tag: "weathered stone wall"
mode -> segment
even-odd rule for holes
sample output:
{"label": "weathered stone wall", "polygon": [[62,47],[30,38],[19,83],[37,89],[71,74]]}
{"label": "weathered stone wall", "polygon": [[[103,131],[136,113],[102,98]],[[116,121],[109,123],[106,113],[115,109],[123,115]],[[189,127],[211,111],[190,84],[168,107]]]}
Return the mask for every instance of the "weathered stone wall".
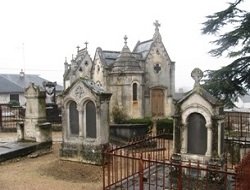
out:
{"label": "weathered stone wall", "polygon": [[[141,73],[137,74],[131,73],[130,73],[122,75],[116,74],[109,75],[109,90],[112,94],[112,96],[110,102],[110,110],[112,111],[113,107],[118,106],[124,110],[130,118],[139,118],[144,117],[144,113],[143,104],[144,100],[143,93],[143,80],[142,75]],[[137,101],[133,101],[133,83],[137,83]]]}

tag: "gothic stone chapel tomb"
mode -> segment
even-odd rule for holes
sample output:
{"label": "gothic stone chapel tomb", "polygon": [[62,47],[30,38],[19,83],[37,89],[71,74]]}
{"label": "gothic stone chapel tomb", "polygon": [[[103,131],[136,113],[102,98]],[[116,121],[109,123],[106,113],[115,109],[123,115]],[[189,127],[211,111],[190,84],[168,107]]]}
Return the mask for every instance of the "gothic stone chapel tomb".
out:
{"label": "gothic stone chapel tomb", "polygon": [[199,161],[203,163],[210,160],[215,157],[222,157],[223,151],[223,124],[224,120],[223,111],[223,106],[218,99],[217,99],[204,89],[202,87],[199,82],[203,76],[202,70],[195,68],[191,74],[192,77],[195,81],[194,88],[181,99],[177,101],[175,117],[174,134],[174,148],[176,153],[180,153],[182,160],[190,160]]}
{"label": "gothic stone chapel tomb", "polygon": [[87,41],[84,48],[77,47],[77,55],[73,56],[70,64],[65,59],[64,85],[64,89],[62,101],[63,135],[63,141],[61,151],[61,156],[63,159],[83,161],[85,162],[96,163],[98,155],[101,157],[101,148],[105,146],[109,141],[109,122],[113,120],[111,112],[115,107],[124,111],[129,118],[141,118],[154,116],[159,117],[165,117],[173,115],[173,97],[175,89],[174,84],[175,63],[171,61],[162,41],[159,29],[160,25],[157,20],[155,23],[155,31],[152,39],[137,43],[132,52],[127,44],[127,36],[124,37],[124,44],[120,51],[115,51],[103,50],[98,46],[93,61],[88,52]]}
{"label": "gothic stone chapel tomb", "polygon": [[108,93],[94,83],[91,79],[85,78],[79,78],[67,89],[64,91],[63,98],[63,110],[62,114],[63,122],[63,140],[61,148],[60,153],[61,158],[65,160],[69,160],[95,164],[101,164],[102,158],[102,151],[104,147],[108,144],[109,140],[109,131],[108,116],[109,100],[111,96],[111,93]]}
{"label": "gothic stone chapel tomb", "polygon": [[110,100],[110,117],[112,121],[112,110],[117,107],[125,112],[126,115],[130,118],[140,118],[156,116],[157,117],[165,117],[172,116],[174,112],[173,97],[175,90],[175,74],[175,62],[171,61],[169,56],[162,41],[161,35],[159,31],[160,25],[157,20],[154,24],[155,30],[153,37],[151,39],[143,41],[138,41],[132,51],[129,48],[126,35],[124,38],[124,44],[119,51],[102,50],[99,46],[96,50],[93,60],[89,57],[87,46],[83,49],[77,48],[77,54],[74,58],[73,56],[70,64],[65,60],[64,87],[66,89],[76,80],[80,77],[86,76],[94,81],[96,85],[100,86],[106,91],[112,93],[112,96]]}

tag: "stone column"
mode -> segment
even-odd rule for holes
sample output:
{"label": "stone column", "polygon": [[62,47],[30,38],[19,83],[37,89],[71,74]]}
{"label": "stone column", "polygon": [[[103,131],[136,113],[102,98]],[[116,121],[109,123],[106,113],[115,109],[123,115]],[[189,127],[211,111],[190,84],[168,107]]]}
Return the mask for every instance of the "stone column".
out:
{"label": "stone column", "polygon": [[177,121],[176,123],[176,117],[173,121],[173,152],[176,153],[176,144],[175,146],[176,142],[176,125]]}
{"label": "stone column", "polygon": [[84,116],[84,111],[82,106],[77,105],[77,108],[79,116],[79,137],[83,137],[84,133],[85,133],[84,128],[83,118]]}
{"label": "stone column", "polygon": [[185,123],[183,126],[182,139],[184,140],[182,142],[181,153],[187,153],[188,139],[188,131],[187,126],[189,126]]}
{"label": "stone column", "polygon": [[212,156],[212,128],[211,124],[207,124],[206,126],[207,130],[207,149],[206,156]]}
{"label": "stone column", "polygon": [[222,154],[221,145],[222,140],[225,140],[221,138],[222,134],[222,123],[225,121],[220,120],[222,121],[218,121],[218,155],[220,156]]}

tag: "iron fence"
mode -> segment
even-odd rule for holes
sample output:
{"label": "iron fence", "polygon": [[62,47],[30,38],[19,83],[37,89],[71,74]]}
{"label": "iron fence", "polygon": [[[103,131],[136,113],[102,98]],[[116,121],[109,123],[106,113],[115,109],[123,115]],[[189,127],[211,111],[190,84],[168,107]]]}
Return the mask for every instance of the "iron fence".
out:
{"label": "iron fence", "polygon": [[229,111],[225,111],[225,120],[224,122],[225,126],[225,130],[226,134],[224,135],[227,135],[231,137],[250,137],[250,112],[239,112]]}
{"label": "iron fence", "polygon": [[239,165],[235,168],[236,172],[236,190],[249,190],[250,188],[250,156],[250,152],[248,152],[246,156],[242,159]]}
{"label": "iron fence", "polygon": [[16,131],[16,127],[17,123],[22,122],[24,121],[25,111],[25,109],[21,107],[12,106],[8,104],[0,104],[0,131]]}
{"label": "iron fence", "polygon": [[128,189],[140,189],[138,190],[147,189],[229,189],[235,187],[235,174],[234,170],[230,170],[227,168],[227,164],[222,163],[218,166],[218,162],[209,162],[205,163],[186,161],[182,161],[178,155],[173,155],[173,142],[167,138],[169,134],[161,134],[156,136],[148,135],[139,139],[131,141],[128,145],[120,147],[112,146],[104,153],[103,180],[103,190]]}
{"label": "iron fence", "polygon": [[[12,106],[9,104],[0,104],[0,131],[4,131],[13,132],[17,130],[17,124],[20,123],[24,122],[25,116],[25,109],[24,107],[16,106]],[[61,130],[61,109],[60,109],[56,106],[51,105],[46,107],[46,115],[47,121],[51,123],[52,125],[53,130]]]}

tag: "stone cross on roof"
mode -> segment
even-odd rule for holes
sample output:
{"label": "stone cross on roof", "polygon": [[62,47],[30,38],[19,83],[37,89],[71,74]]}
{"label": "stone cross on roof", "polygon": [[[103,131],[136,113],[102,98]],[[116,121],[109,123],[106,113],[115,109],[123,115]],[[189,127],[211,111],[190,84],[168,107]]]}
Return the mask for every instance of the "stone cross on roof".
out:
{"label": "stone cross on roof", "polygon": [[161,25],[158,21],[157,19],[153,24],[155,25],[155,30],[158,31],[159,31],[159,28]]}
{"label": "stone cross on roof", "polygon": [[200,81],[203,77],[203,73],[199,68],[195,68],[191,73],[191,77],[193,78],[195,82],[195,86],[200,85]]}

